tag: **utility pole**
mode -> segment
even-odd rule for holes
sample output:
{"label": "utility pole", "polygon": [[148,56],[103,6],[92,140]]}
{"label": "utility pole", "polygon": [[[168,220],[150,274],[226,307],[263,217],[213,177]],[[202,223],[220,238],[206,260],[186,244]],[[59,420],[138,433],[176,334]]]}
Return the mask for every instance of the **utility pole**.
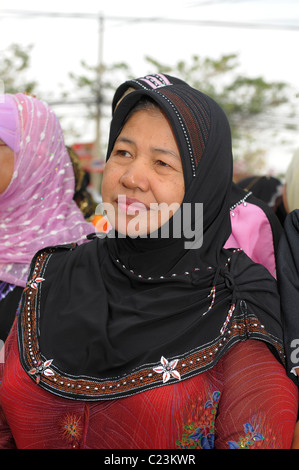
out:
{"label": "utility pole", "polygon": [[[104,25],[104,17],[101,15],[99,15],[98,20],[99,35],[98,46],[98,62],[96,70],[97,78],[97,87],[96,106],[95,129],[95,138],[93,150],[93,160],[102,160],[101,135],[101,123],[102,111],[103,95],[102,90],[103,84],[102,80],[103,68],[103,55]],[[91,182],[94,188],[98,191],[100,190],[101,174],[93,171],[91,173]],[[95,170],[95,167],[92,168]]]}

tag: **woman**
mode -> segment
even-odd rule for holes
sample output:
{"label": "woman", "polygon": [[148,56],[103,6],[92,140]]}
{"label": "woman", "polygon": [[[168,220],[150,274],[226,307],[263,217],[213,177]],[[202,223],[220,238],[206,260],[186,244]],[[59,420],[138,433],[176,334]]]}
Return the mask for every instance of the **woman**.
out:
{"label": "woman", "polygon": [[82,168],[81,162],[79,157],[72,147],[66,146],[69,156],[71,160],[74,172],[75,180],[75,192],[73,198],[84,216],[85,220],[94,223],[95,213],[97,209],[98,204],[93,198],[91,194],[88,189],[90,182],[90,175],[87,171]]}
{"label": "woman", "polygon": [[[298,248],[299,234],[299,192],[298,188],[299,176],[299,150],[296,150],[290,163],[286,171],[286,177],[284,186],[283,199],[287,214],[284,225],[284,232],[279,243],[278,256],[278,283],[281,300],[281,304],[284,321],[284,336],[287,368],[295,384],[299,385],[298,349],[299,343],[298,312],[299,290],[298,277],[299,267],[299,252]],[[292,447],[298,449],[299,447],[299,420],[296,425]]]}
{"label": "woman", "polygon": [[299,209],[299,188],[298,184],[299,176],[299,148],[294,153],[292,158],[287,168],[285,178],[285,182],[283,190],[283,201],[285,209],[287,214],[295,210]]}
{"label": "woman", "polygon": [[291,376],[297,385],[299,385],[298,377],[299,373],[298,365],[297,350],[299,334],[298,321],[298,308],[299,292],[298,285],[299,251],[298,247],[299,233],[299,149],[294,154],[286,172],[286,179],[284,189],[284,202],[287,212],[284,228],[284,232],[280,240],[278,254],[278,284],[280,292],[282,309],[284,315],[285,329],[285,336],[286,360]]}
{"label": "woman", "polygon": [[[236,247],[242,248],[249,257],[257,263],[263,264],[276,279],[276,272],[277,252],[279,240],[282,233],[282,227],[281,223],[282,219],[273,214],[273,209],[250,188],[245,190],[239,185],[232,183],[230,209],[231,221],[231,233],[225,245],[226,248]],[[134,90],[143,89],[151,90],[155,87],[163,86],[169,84],[179,84],[187,86],[187,83],[175,77],[166,74],[156,73],[135,79],[129,80],[120,85],[115,92],[112,102],[112,114],[114,112],[122,98]]]}
{"label": "woman", "polygon": [[77,241],[81,243],[86,240],[86,235],[94,231],[93,225],[86,222],[74,200],[75,184],[73,167],[64,143],[62,129],[56,116],[48,105],[31,96],[20,93],[14,95],[4,94],[0,102],[0,338],[3,342],[9,333],[22,291],[26,284],[31,260],[36,252],[43,247]]}
{"label": "woman", "polygon": [[33,261],[17,324],[7,340],[4,372],[0,392],[2,408],[2,446],[24,448],[174,448],[289,448],[296,419],[297,389],[285,373],[279,303],[275,281],[266,268],[253,262],[240,250],[222,248],[231,233],[230,212],[232,165],[230,129],[224,113],[213,100],[187,85],[170,84],[148,90],[138,90],[125,97],[117,107],[112,121],[102,188],[103,203],[114,229],[107,236],[78,247],[51,248],[38,252]]}

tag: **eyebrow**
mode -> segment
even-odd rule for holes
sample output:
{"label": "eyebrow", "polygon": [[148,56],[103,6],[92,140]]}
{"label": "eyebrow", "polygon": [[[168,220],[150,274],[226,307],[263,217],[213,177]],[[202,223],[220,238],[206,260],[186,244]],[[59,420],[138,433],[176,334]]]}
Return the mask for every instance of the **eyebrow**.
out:
{"label": "eyebrow", "polygon": [[170,149],[166,148],[152,148],[153,152],[155,152],[165,154],[169,154],[177,159],[181,160],[180,155],[176,152]]}
{"label": "eyebrow", "polygon": [[[166,148],[162,148],[158,147],[156,148],[152,147],[151,150],[156,153],[167,154],[169,154],[177,159],[181,160],[181,159],[180,155],[176,152],[170,149]],[[136,145],[134,141],[128,138],[124,137],[120,137],[116,139],[115,144],[120,142]]]}
{"label": "eyebrow", "polygon": [[119,142],[122,142],[132,144],[134,145],[135,144],[134,141],[131,140],[127,138],[123,137],[119,136],[121,137],[119,137],[115,140],[115,144],[114,145]]}

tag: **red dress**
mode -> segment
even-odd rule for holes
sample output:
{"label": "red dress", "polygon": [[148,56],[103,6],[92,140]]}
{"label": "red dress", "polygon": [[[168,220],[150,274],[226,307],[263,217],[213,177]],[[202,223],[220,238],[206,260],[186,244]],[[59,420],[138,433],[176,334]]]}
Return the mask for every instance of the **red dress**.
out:
{"label": "red dress", "polygon": [[298,400],[297,388],[287,376],[285,370],[262,341],[250,340],[237,343],[225,354],[213,368],[191,378],[162,386],[124,398],[91,402],[62,398],[42,389],[27,375],[20,364],[16,331],[15,326],[6,344],[5,366],[0,391],[0,448],[41,449],[93,448],[98,449],[153,449],[268,448],[290,448],[297,415]]}

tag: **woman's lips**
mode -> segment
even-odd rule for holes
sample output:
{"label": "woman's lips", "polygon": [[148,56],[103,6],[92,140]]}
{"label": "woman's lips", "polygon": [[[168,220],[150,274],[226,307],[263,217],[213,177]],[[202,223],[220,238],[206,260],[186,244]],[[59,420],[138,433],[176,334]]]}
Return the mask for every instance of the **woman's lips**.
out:
{"label": "woman's lips", "polygon": [[146,205],[137,199],[129,198],[123,195],[118,197],[116,202],[117,202],[118,207],[121,211],[125,212],[129,215],[134,215],[138,212],[143,212],[148,210]]}

